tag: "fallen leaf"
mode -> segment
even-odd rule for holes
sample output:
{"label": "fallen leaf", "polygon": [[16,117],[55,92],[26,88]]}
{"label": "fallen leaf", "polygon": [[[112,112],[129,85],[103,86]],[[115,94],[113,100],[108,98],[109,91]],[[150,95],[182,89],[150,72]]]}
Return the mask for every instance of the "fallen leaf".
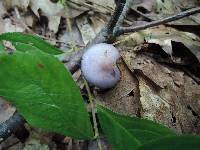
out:
{"label": "fallen leaf", "polygon": [[78,18],[77,17],[76,22],[78,27],[81,33],[83,41],[85,45],[94,38],[96,34],[94,30],[90,24],[87,17],[85,16],[83,16]]}
{"label": "fallen leaf", "polygon": [[98,100],[106,106],[107,106],[113,110],[114,111],[129,115],[138,115],[138,114],[140,111],[139,95],[138,86],[138,82],[137,80],[128,69],[126,65],[122,62],[118,64],[121,74],[121,79],[118,84],[114,88],[107,91],[102,92],[98,92],[96,96],[97,96],[97,100]]}

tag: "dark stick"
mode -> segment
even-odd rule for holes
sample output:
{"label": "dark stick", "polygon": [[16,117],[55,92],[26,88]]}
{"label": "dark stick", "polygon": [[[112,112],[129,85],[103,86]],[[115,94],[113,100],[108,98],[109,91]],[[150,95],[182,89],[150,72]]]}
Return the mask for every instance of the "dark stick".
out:
{"label": "dark stick", "polygon": [[117,23],[123,11],[126,1],[127,0],[118,0],[116,3],[116,7],[114,12],[113,15],[112,15],[110,20],[106,28],[107,28],[107,30],[108,34],[112,34],[113,32],[113,30]]}
{"label": "dark stick", "polygon": [[126,2],[123,8],[123,10],[120,15],[113,30],[115,30],[115,27],[121,26],[125,19],[125,18],[127,15],[130,9],[133,4],[134,0],[126,0]]}
{"label": "dark stick", "polygon": [[166,23],[181,19],[188,16],[198,13],[200,13],[200,7],[196,7],[198,8],[192,8],[194,9],[187,10],[175,15],[159,20],[155,21],[142,25],[138,26],[124,27],[117,27],[114,32],[114,35],[117,36],[121,35],[125,33],[135,32],[141,30],[151,27],[158,26],[156,25],[166,24]]}

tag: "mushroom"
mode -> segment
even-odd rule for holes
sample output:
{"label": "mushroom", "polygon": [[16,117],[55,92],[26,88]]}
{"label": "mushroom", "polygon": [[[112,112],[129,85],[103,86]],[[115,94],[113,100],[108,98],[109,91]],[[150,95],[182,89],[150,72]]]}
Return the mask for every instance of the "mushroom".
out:
{"label": "mushroom", "polygon": [[91,84],[101,89],[106,89],[114,87],[116,84],[120,79],[120,72],[118,68],[116,63],[120,56],[119,52],[118,51],[112,44],[100,43],[101,44],[96,44],[88,48],[84,54],[82,58],[81,65],[81,69],[84,76],[87,81]]}

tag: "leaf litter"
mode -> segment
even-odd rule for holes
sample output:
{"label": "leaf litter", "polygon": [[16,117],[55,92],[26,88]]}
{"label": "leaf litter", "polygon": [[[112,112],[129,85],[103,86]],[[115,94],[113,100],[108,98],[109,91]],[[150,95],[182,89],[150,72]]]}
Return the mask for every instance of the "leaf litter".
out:
{"label": "leaf litter", "polygon": [[[100,91],[94,88],[93,91],[97,100],[110,108],[114,111],[129,115],[150,119],[163,124],[171,128],[178,133],[185,133],[200,134],[199,118],[200,112],[200,88],[199,84],[200,76],[200,68],[199,64],[200,56],[200,39],[199,35],[200,23],[199,19],[200,13],[186,18],[163,25],[127,35],[122,36],[117,38],[116,46],[120,49],[121,59],[119,65],[121,72],[121,79],[115,88],[105,91]],[[71,0],[67,1],[67,5],[62,5],[59,3],[54,3],[48,0],[43,0],[39,3],[32,0],[14,1],[6,0],[0,3],[0,12],[1,18],[0,33],[11,32],[15,31],[20,32],[33,32],[48,40],[57,46],[67,50],[76,49],[80,49],[79,45],[84,45],[91,41],[106,24],[110,15],[114,9],[114,1],[94,0],[85,1],[79,0]],[[177,13],[183,10],[195,7],[200,5],[199,0],[193,0],[189,1],[183,0],[172,1],[174,0],[164,1],[158,0],[154,1],[142,0],[137,0],[131,11],[128,15],[127,23],[139,24],[148,22],[150,20],[157,20]],[[84,93],[83,83],[79,70],[73,77],[79,84]],[[20,12],[21,19],[17,18],[15,7]],[[72,26],[72,31],[69,25],[69,18]]]}

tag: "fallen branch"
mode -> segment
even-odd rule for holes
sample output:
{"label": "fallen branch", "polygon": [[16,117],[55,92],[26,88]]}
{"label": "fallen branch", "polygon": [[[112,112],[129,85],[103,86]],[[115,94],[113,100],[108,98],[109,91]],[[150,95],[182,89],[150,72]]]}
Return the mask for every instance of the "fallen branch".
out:
{"label": "fallen branch", "polygon": [[159,25],[168,23],[174,21],[184,18],[197,13],[200,13],[200,7],[196,7],[198,8],[192,8],[194,9],[187,10],[175,15],[159,20],[155,21],[142,25],[137,26],[123,27],[116,27],[114,30],[114,35],[117,36],[121,35],[125,33],[135,32],[141,30],[151,27],[153,27]]}

